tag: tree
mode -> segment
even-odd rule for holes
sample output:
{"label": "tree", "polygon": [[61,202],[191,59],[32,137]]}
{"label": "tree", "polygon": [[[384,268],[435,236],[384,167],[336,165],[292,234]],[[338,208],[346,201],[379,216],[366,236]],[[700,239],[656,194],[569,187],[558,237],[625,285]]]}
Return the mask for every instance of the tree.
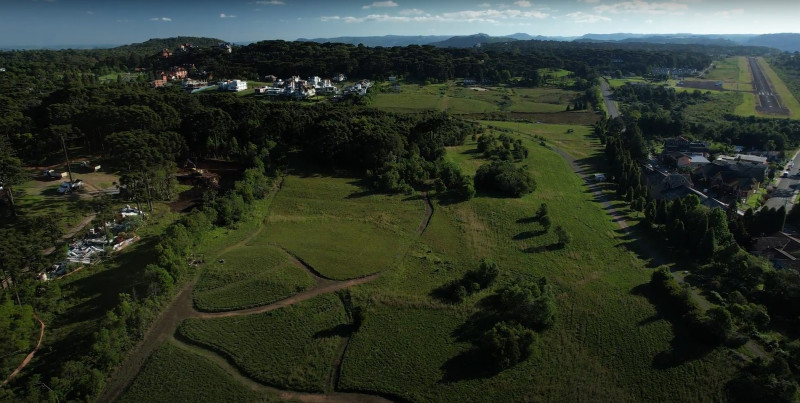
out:
{"label": "tree", "polygon": [[547,215],[548,213],[548,207],[546,203],[541,203],[537,211],[536,216],[537,218],[541,218]]}
{"label": "tree", "polygon": [[5,137],[0,136],[0,192],[5,193],[12,215],[16,216],[16,212],[13,188],[16,185],[23,183],[27,178],[22,168],[22,164],[20,159],[16,157],[15,153],[10,144]]}
{"label": "tree", "polygon": [[545,215],[539,218],[539,222],[542,226],[543,227],[545,232],[549,231],[549,229],[551,225],[551,220],[549,216],[550,215]]}
{"label": "tree", "polygon": [[496,324],[479,339],[478,344],[480,351],[491,365],[498,370],[506,369],[527,358],[531,352],[531,347],[535,339],[535,333],[516,323],[501,322]]}
{"label": "tree", "polygon": [[560,225],[557,225],[554,231],[557,237],[557,241],[558,245],[563,247],[570,243],[572,239],[571,235],[567,232],[565,228]]}

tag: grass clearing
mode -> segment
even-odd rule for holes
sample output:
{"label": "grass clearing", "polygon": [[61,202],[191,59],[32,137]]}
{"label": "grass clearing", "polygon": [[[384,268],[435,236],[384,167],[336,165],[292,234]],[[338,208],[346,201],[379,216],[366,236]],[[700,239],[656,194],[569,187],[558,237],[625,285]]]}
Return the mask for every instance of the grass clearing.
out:
{"label": "grass clearing", "polygon": [[470,114],[500,112],[502,111],[520,113],[554,113],[564,111],[569,103],[578,96],[578,92],[548,87],[541,88],[465,87],[457,86],[453,81],[445,84],[434,85],[400,84],[401,92],[397,93],[387,90],[376,95],[372,106],[379,109],[396,112],[417,112],[427,110],[447,111],[454,114]]}
{"label": "grass clearing", "polygon": [[178,329],[180,336],[194,343],[220,353],[251,378],[268,385],[286,389],[315,392],[324,392],[326,379],[340,337],[340,330],[348,323],[342,303],[336,295],[327,294],[287,307],[257,315],[211,319],[190,319],[183,322]]}
{"label": "grass clearing", "polygon": [[[562,401],[722,400],[724,384],[735,369],[722,349],[693,353],[685,340],[642,294],[651,272],[635,254],[624,247],[627,242],[618,228],[561,156],[521,133],[536,131],[540,124],[523,124],[510,132],[532,150],[526,163],[539,184],[536,192],[518,199],[497,198],[480,195],[465,203],[438,205],[429,229],[405,257],[399,268],[353,291],[355,300],[369,307],[365,324],[354,336],[344,362],[340,384],[347,388],[386,393],[413,400],[468,400],[480,395],[499,401],[543,400]],[[556,289],[559,316],[554,327],[540,334],[540,354],[490,378],[469,373],[470,364],[461,354],[469,346],[458,338],[459,328],[479,300],[488,295],[491,289],[471,296],[464,305],[445,306],[428,295],[432,289],[474,267],[480,257],[492,257],[502,268],[496,286],[504,285],[518,276],[546,276]],[[541,202],[548,204],[553,223],[563,225],[574,239],[565,249],[549,249],[556,241],[553,231],[542,233],[540,225],[530,220]],[[448,149],[448,156],[469,172],[475,163],[469,144]],[[590,162],[598,145],[583,133],[583,146],[576,141],[571,149],[584,156],[577,159]],[[540,131],[554,144],[566,134],[563,126]]]}
{"label": "grass clearing", "polygon": [[223,254],[224,263],[217,261],[209,263],[204,270],[194,291],[194,303],[197,308],[204,311],[217,311],[241,309],[268,304],[307,289],[314,285],[314,279],[303,269],[294,265],[284,251],[273,247],[253,247],[243,246]]}
{"label": "grass clearing", "polygon": [[250,245],[280,245],[301,258],[324,276],[335,279],[345,279],[359,277],[385,270],[393,265],[396,258],[413,234],[424,212],[424,203],[419,196],[396,195],[392,196],[365,192],[358,182],[350,178],[311,176],[288,176],[275,200],[264,230],[258,237],[251,241]]}
{"label": "grass clearing", "polygon": [[120,402],[160,402],[169,403],[178,401],[187,402],[193,401],[202,402],[230,401],[234,402],[280,401],[277,396],[266,396],[261,392],[252,391],[240,383],[214,363],[205,358],[187,351],[170,343],[165,343],[150,356],[131,386],[121,398]]}

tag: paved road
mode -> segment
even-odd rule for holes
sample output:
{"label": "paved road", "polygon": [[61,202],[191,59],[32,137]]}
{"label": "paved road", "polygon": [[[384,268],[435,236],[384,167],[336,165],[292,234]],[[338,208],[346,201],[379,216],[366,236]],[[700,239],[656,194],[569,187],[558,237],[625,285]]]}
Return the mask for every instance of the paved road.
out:
{"label": "paved road", "polygon": [[769,81],[763,72],[756,58],[750,56],[748,60],[751,70],[753,78],[754,92],[759,98],[759,105],[756,109],[760,112],[772,114],[789,114],[789,110],[781,105],[780,99],[775,93]]}
{"label": "paved road", "polygon": [[[788,178],[779,178],[777,182],[776,190],[772,195],[770,199],[763,205],[768,208],[780,208],[781,206],[785,206],[788,212],[793,206],[792,199],[800,187],[800,152],[795,154],[792,161],[794,162],[794,167],[789,170],[790,174]],[[776,175],[781,175],[781,172],[776,172]]]}
{"label": "paved road", "polygon": [[610,118],[615,118],[620,116],[618,109],[615,102],[612,98],[613,91],[611,89],[608,83],[604,80],[601,80],[601,87],[602,93],[606,107]]}

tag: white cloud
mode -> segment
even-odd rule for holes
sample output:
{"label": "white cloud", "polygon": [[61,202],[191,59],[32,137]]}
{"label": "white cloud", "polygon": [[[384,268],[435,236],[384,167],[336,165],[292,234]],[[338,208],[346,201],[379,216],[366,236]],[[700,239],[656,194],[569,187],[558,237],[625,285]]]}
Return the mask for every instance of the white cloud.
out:
{"label": "white cloud", "polygon": [[414,8],[415,9],[406,9],[399,12],[399,14],[404,15],[422,15],[426,13],[422,10]]}
{"label": "white cloud", "polygon": [[150,21],[159,21],[166,22],[170,22],[173,20],[169,17],[153,17],[155,18],[150,18]]}
{"label": "white cloud", "polygon": [[280,0],[258,0],[260,1],[255,1],[255,4],[262,5],[285,5],[285,2]]}
{"label": "white cloud", "polygon": [[522,0],[518,1],[515,1],[514,4],[515,5],[519,7],[531,7],[531,2],[526,0]]}
{"label": "white cloud", "polygon": [[566,17],[577,23],[581,23],[584,24],[588,23],[607,22],[612,20],[608,17],[600,15],[590,14],[582,12],[575,12],[567,14],[566,13]]}
{"label": "white cloud", "polygon": [[373,2],[372,4],[363,6],[362,9],[379,8],[386,8],[397,7],[398,5],[397,3],[391,0],[387,0],[389,1],[381,1]]}
{"label": "white cloud", "polygon": [[740,15],[744,13],[744,10],[740,8],[736,9],[734,9],[728,10],[718,11],[714,13],[715,16],[720,17],[727,18],[736,15]]}
{"label": "white cloud", "polygon": [[89,10],[85,12],[87,13],[86,14],[90,15],[94,15],[95,14],[94,11]]}
{"label": "white cloud", "polygon": [[219,18],[225,19],[228,18],[236,18],[236,15],[221,13],[219,16]]}
{"label": "white cloud", "polygon": [[482,3],[477,6],[477,7],[482,8],[490,8],[491,6],[491,4],[487,3]]}
{"label": "white cloud", "polygon": [[688,10],[688,5],[677,2],[665,2],[659,3],[640,0],[632,0],[613,4],[594,6],[595,12],[600,14],[604,13],[621,14],[649,14],[653,15],[666,14],[682,14]]}
{"label": "white cloud", "polygon": [[532,10],[526,11],[507,9],[502,10],[488,9],[486,10],[468,10],[438,14],[431,14],[427,13],[412,15],[371,14],[366,16],[360,17],[349,16],[343,17],[336,16],[320,17],[321,21],[341,21],[347,23],[380,22],[477,22],[496,23],[503,21],[526,19],[544,19],[551,15],[541,11]]}
{"label": "white cloud", "polygon": [[599,2],[601,0],[578,0],[579,3],[594,4]]}

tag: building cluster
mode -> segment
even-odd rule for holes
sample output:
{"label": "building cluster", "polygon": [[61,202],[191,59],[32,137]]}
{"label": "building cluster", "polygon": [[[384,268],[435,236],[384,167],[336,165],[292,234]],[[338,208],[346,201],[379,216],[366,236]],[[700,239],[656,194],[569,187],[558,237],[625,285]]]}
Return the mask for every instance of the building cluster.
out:
{"label": "building cluster", "polygon": [[242,91],[247,90],[247,81],[236,79],[238,80],[230,80],[220,81],[218,84],[218,90],[221,91],[239,92]]}
{"label": "building cluster", "polygon": [[189,73],[187,69],[183,67],[179,66],[174,66],[166,70],[161,70],[156,73],[156,79],[151,83],[154,88],[162,87],[167,84],[168,81],[177,80],[182,80],[187,78]]}
{"label": "building cluster", "polygon": [[373,84],[368,80],[362,80],[351,86],[345,87],[343,91],[333,84],[334,82],[341,83],[347,79],[343,74],[339,74],[330,79],[323,79],[318,76],[313,76],[306,79],[302,79],[298,76],[293,76],[285,80],[276,77],[271,75],[264,77],[265,81],[272,83],[272,86],[255,87],[255,94],[258,95],[274,97],[284,97],[298,99],[305,99],[319,95],[336,95],[341,93],[348,94],[366,95],[367,91]]}
{"label": "building cluster", "polygon": [[693,194],[699,197],[703,205],[710,207],[727,207],[725,201],[729,202],[735,199],[742,199],[757,191],[768,174],[770,157],[776,159],[777,155],[738,154],[731,156],[720,156],[711,161],[708,144],[703,142],[694,142],[682,137],[665,140],[664,149],[660,156],[646,165],[643,174],[648,190],[655,198],[673,200]]}
{"label": "building cluster", "polygon": [[131,233],[135,226],[128,218],[138,216],[144,217],[145,213],[130,206],[126,206],[119,210],[117,217],[112,222],[107,222],[102,226],[90,228],[85,236],[69,243],[66,259],[52,266],[49,272],[38,275],[41,280],[52,279],[67,274],[69,265],[90,265],[96,263],[105,253],[118,251],[135,242],[139,238]]}

